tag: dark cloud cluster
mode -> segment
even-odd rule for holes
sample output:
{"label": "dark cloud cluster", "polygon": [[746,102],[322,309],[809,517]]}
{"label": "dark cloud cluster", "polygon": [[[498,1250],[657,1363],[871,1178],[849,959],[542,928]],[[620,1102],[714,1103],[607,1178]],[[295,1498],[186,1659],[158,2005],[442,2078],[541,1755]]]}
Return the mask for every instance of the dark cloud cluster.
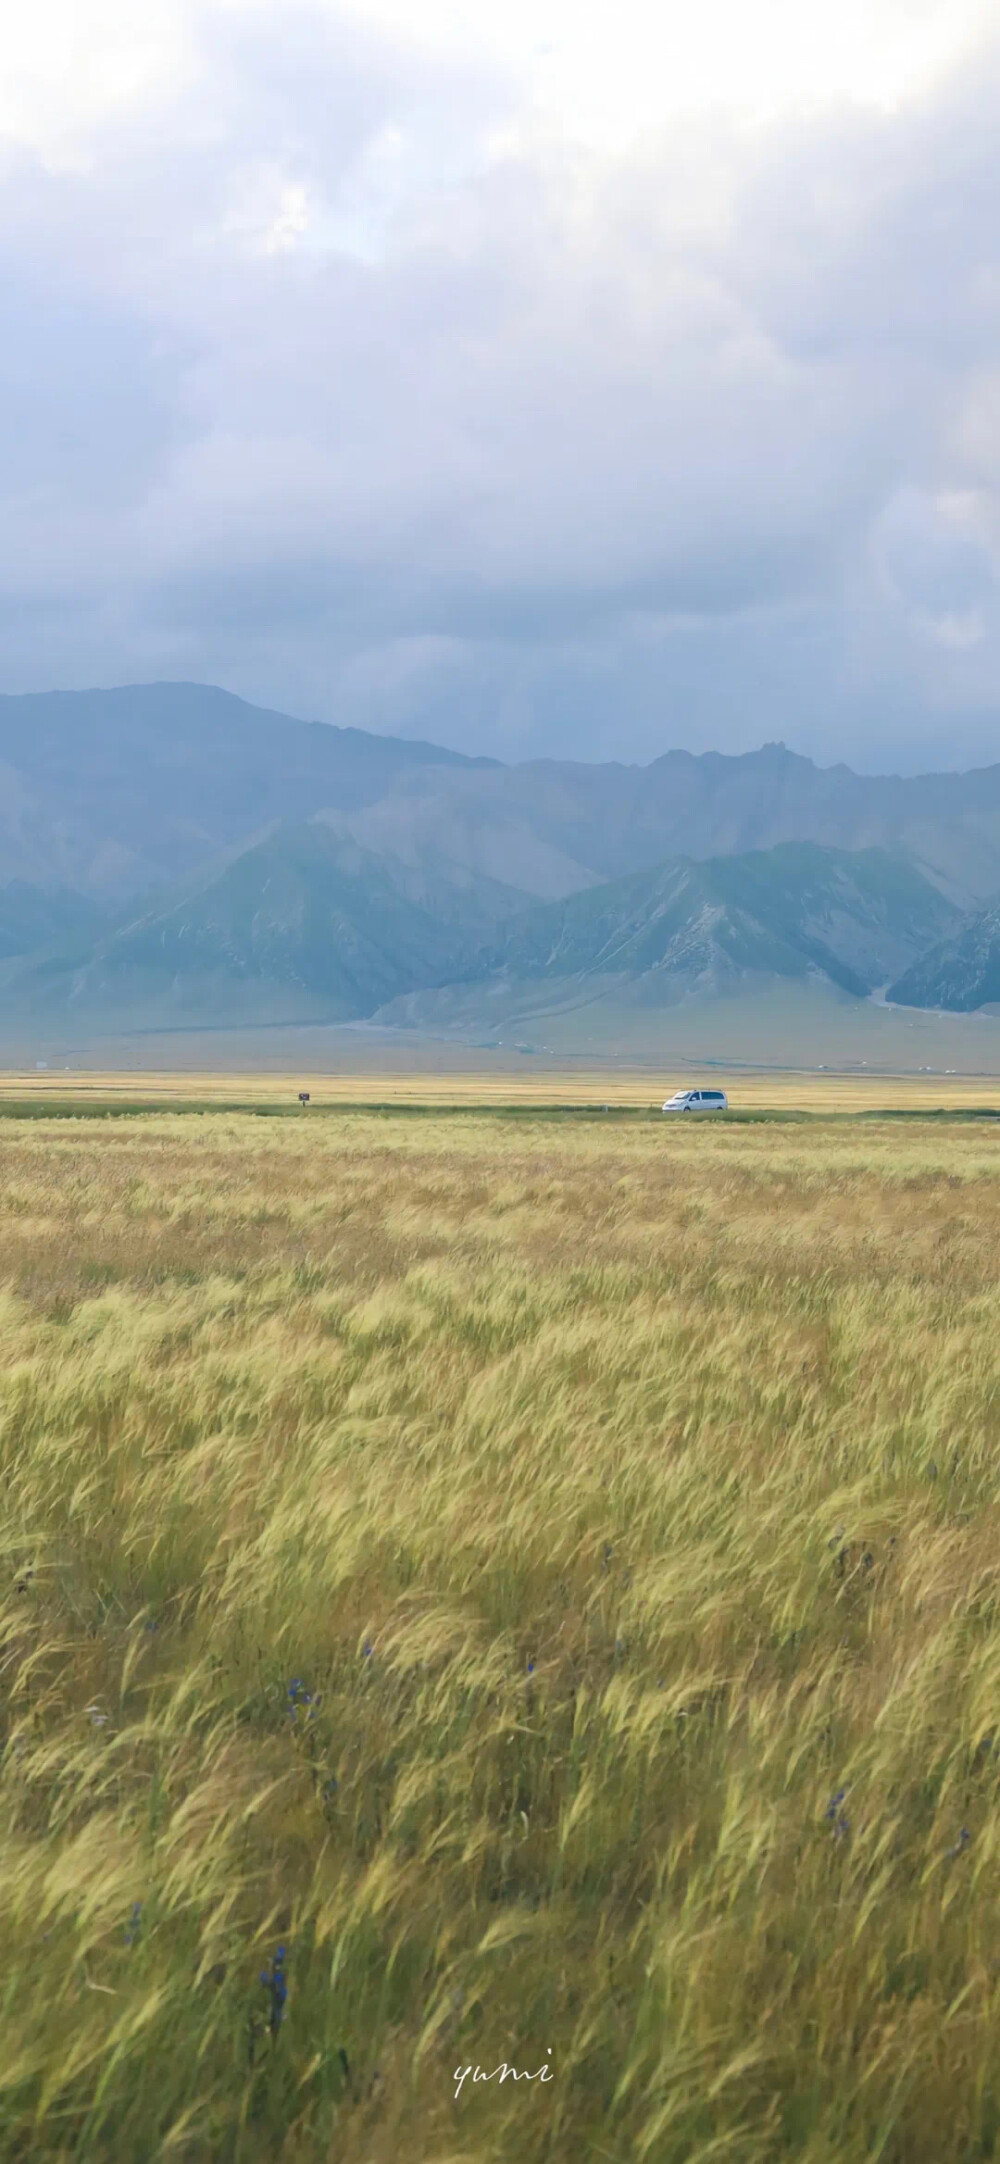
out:
{"label": "dark cloud cluster", "polygon": [[895,112],[840,108],[751,130],[720,118],[686,121],[615,155],[520,126],[519,85],[497,65],[437,53],[326,10],[193,11],[191,58],[182,79],[83,128],[70,156],[12,143],[5,150],[0,246],[7,303],[0,361],[0,631],[5,689],[185,676],[217,681],[274,706],[501,754],[647,758],[674,744],[737,749],[776,735],[817,756],[879,768],[965,763],[1000,755],[1000,347],[1000,69],[990,51]]}

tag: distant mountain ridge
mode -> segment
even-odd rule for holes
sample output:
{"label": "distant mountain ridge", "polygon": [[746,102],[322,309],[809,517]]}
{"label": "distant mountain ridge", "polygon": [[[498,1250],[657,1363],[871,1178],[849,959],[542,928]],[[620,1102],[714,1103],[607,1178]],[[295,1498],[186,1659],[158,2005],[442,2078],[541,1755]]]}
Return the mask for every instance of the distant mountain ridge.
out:
{"label": "distant mountain ridge", "polygon": [[0,880],[18,878],[38,886],[66,885],[103,898],[125,900],[192,874],[227,850],[241,851],[278,821],[306,818],[330,805],[349,814],[378,799],[402,770],[431,764],[440,769],[489,765],[436,746],[297,720],[256,707],[216,687],[167,683],[107,690],[0,696]]}
{"label": "distant mountain ridge", "polygon": [[962,776],[861,777],[842,766],[824,770],[777,743],[737,757],[670,751],[647,767],[540,760],[507,766],[434,746],[290,719],[202,685],[161,685],[0,698],[0,1010],[9,1016],[142,1017],[142,1027],[213,1026],[224,1018],[335,1020],[481,1012],[529,987],[536,1006],[561,985],[569,997],[600,1002],[613,979],[619,1004],[663,1006],[755,984],[807,982],[851,1000],[888,986],[899,1003],[974,1006],[1000,994],[1000,765]]}
{"label": "distant mountain ridge", "polygon": [[351,829],[368,847],[405,856],[410,849],[435,850],[478,869],[490,869],[490,852],[501,847],[508,878],[547,900],[682,855],[699,860],[807,841],[852,852],[875,847],[912,861],[960,907],[975,906],[1000,891],[1000,765],[965,774],[900,777],[861,777],[844,766],[823,769],[781,745],[735,756],[670,751],[645,768],[542,760],[479,770],[401,770],[383,796],[352,814]]}
{"label": "distant mountain ridge", "polygon": [[824,769],[777,743],[739,756],[668,751],[646,767],[543,759],[507,765],[434,745],[289,718],[207,685],[163,683],[114,689],[0,696],[0,883],[18,879],[40,888],[67,887],[117,904],[171,885],[255,844],[276,824],[325,814],[372,854],[431,869],[440,862],[539,899],[554,899],[681,855],[698,860],[807,841],[852,851],[876,847],[908,859],[962,907],[981,905],[1000,892],[1000,764],[967,774],[865,777],[841,765]]}

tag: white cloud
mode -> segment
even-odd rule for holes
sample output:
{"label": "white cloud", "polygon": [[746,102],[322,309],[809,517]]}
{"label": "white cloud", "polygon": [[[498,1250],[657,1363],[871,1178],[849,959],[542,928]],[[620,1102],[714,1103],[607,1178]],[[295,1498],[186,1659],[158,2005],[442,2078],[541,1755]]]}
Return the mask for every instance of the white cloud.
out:
{"label": "white cloud", "polygon": [[16,35],[0,115],[8,164],[0,252],[10,307],[0,366],[0,603],[8,687],[176,672],[213,678],[273,702],[474,745],[649,755],[671,742],[740,744],[768,735],[877,763],[937,733],[955,756],[976,756],[1000,692],[1000,398],[994,373],[1000,294],[994,237],[1000,88],[979,5],[706,0],[703,6],[426,5],[290,6],[273,0],[92,10],[86,64],[73,71],[88,11],[46,1]]}
{"label": "white cloud", "polygon": [[82,0],[33,0],[33,5],[10,10],[4,22],[4,62],[0,78],[0,141],[31,148],[57,170],[91,162],[100,156],[99,130],[108,122],[143,111],[192,86],[198,70],[196,22],[182,0]]}
{"label": "white cloud", "polygon": [[769,119],[795,108],[848,100],[887,109],[925,90],[991,26],[990,0],[837,0],[702,0],[585,0],[506,0],[503,6],[468,0],[424,0],[417,11],[410,0],[358,0],[357,18],[440,49],[489,52],[516,73],[526,95],[522,126],[531,119],[597,147],[620,151],[640,134],[680,115],[716,110]]}

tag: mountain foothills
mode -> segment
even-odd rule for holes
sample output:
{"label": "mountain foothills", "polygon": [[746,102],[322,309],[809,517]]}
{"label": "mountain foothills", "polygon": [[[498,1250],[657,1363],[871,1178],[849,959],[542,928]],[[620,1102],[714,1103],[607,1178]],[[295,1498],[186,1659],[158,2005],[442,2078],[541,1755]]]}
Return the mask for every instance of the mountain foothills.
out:
{"label": "mountain foothills", "polygon": [[0,699],[0,1006],[7,1017],[148,1028],[366,1019],[474,1029],[515,1005],[534,1012],[613,997],[617,1011],[664,1008],[782,982],[827,988],[830,998],[971,1009],[1000,999],[1000,766],[972,775],[862,778],[842,767],[824,771],[775,744],[739,758],[670,752],[646,769],[541,761],[507,767],[414,743],[290,720],[201,685]]}
{"label": "mountain foothills", "polygon": [[341,1021],[371,1016],[403,997],[457,985],[509,991],[513,986],[607,990],[609,979],[641,1002],[671,1004],[691,994],[724,991],[747,979],[820,977],[860,998],[960,921],[954,907],[915,869],[878,850],[853,855],[802,844],[701,864],[681,860],[547,904],[514,908],[510,890],[484,881],[456,883],[371,854],[319,820],[280,828],[182,896],[127,919],[94,940],[54,941],[45,952],[8,966],[0,981],[8,1008],[26,1012],[83,1011],[110,1019],[125,1012],[139,1026],[256,1019]]}
{"label": "mountain foothills", "polygon": [[968,1012],[1000,1003],[1000,901],[968,919],[953,936],[946,938],[912,964],[890,988],[888,996],[895,1004]]}
{"label": "mountain foothills", "polygon": [[139,913],[129,913],[95,940],[63,940],[9,968],[0,982],[7,1006],[23,1013],[82,1012],[111,1020],[125,1013],[139,1027],[254,1020],[339,1021],[362,1017],[400,993],[450,980],[466,968],[472,939],[493,928],[511,898],[507,890],[484,881],[433,879],[372,855],[319,821],[281,827],[212,874]]}

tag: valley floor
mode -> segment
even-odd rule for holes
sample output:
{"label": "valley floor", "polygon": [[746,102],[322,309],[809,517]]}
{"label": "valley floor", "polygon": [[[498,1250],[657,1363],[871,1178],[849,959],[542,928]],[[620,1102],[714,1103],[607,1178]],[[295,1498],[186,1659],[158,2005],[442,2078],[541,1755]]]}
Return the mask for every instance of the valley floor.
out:
{"label": "valley floor", "polygon": [[132,1110],[259,1111],[309,1120],[335,1112],[389,1110],[491,1111],[505,1117],[537,1110],[636,1113],[660,1120],[661,1104],[674,1089],[704,1082],[725,1088],[733,1115],[807,1113],[813,1116],[1000,1110],[1000,1075],[813,1071],[730,1066],[722,1062],[645,1064],[624,1060],[603,1066],[581,1059],[517,1060],[479,1057],[474,1063],[448,1059],[449,1048],[437,1044],[424,1066],[351,1066],[260,1071],[191,1066],[174,1068],[101,1066],[0,1071],[0,1117]]}
{"label": "valley floor", "polygon": [[[957,2164],[994,2156],[1000,2125],[996,2030],[1000,1978],[1000,1286],[1000,1141],[986,1122],[736,1124],[333,1111],[282,1119],[161,1109],[138,1118],[0,1120],[0,1469],[3,1473],[0,2158],[372,2164],[542,2164],[542,2159]],[[499,2082],[502,2063],[552,2079]]]}
{"label": "valley floor", "polygon": [[404,1086],[413,1075],[522,1076],[688,1070],[706,1065],[794,1072],[1000,1077],[1000,1015],[987,1011],[965,1014],[908,1009],[850,997],[820,983],[768,983],[724,996],[693,998],[672,1006],[639,1005],[625,998],[612,979],[601,997],[579,987],[508,987],[498,992],[475,985],[396,1001],[386,1023],[323,1024],[314,1022],[136,1031],[76,1026],[76,1035],[0,1021],[0,1070],[36,1072],[40,1061],[51,1073],[170,1072],[319,1077],[386,1076]]}

